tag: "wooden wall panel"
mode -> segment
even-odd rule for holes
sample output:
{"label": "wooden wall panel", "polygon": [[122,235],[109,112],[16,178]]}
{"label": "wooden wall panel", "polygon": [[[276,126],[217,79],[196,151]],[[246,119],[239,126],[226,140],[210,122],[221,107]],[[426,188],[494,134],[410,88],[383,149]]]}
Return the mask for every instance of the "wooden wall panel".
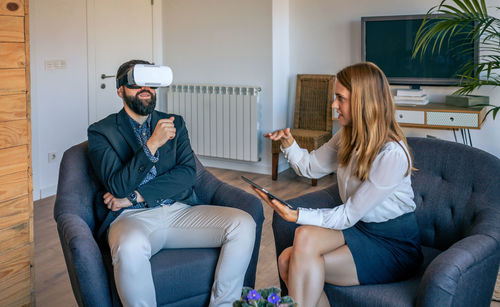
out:
{"label": "wooden wall panel", "polygon": [[24,222],[24,223],[16,225],[12,227],[1,230],[0,235],[0,244],[2,244],[2,250],[6,251],[15,249],[23,245],[30,245],[30,228],[28,222]]}
{"label": "wooden wall panel", "polygon": [[26,246],[0,254],[0,290],[0,301],[4,307],[9,305],[22,299],[22,297],[26,296],[26,293],[30,293],[31,284],[30,259],[30,245],[24,245]]}
{"label": "wooden wall panel", "polygon": [[24,1],[22,0],[0,0],[0,15],[25,16],[24,15]]}
{"label": "wooden wall panel", "polygon": [[27,120],[18,120],[16,121],[0,122],[0,149],[5,148],[27,144],[28,141]]}
{"label": "wooden wall panel", "polygon": [[12,95],[0,95],[0,121],[8,121],[24,119],[27,117],[27,103],[26,94],[16,94]]}
{"label": "wooden wall panel", "polygon": [[16,235],[12,232],[16,230],[23,234],[21,237],[24,237],[24,231],[27,233],[28,221],[30,212],[28,204],[29,200],[27,196],[23,197],[17,198],[6,202],[0,203],[0,230],[2,230],[0,233],[0,244],[2,247],[2,251],[7,249],[5,243]]}
{"label": "wooden wall panel", "polygon": [[13,92],[26,92],[26,73],[25,69],[5,69],[0,71],[0,80],[2,80],[0,83],[0,93],[2,92],[6,93]]}
{"label": "wooden wall panel", "polygon": [[25,42],[24,23],[25,22],[23,17],[11,16],[0,16],[0,42]]}
{"label": "wooden wall panel", "polygon": [[18,173],[11,174],[4,176],[0,177],[0,202],[13,199],[22,196],[27,195],[29,186],[28,183],[28,172],[16,172]]}
{"label": "wooden wall panel", "polygon": [[24,43],[0,43],[0,68],[24,68],[26,64],[25,51],[25,47]]}
{"label": "wooden wall panel", "polygon": [[29,48],[29,35],[28,0],[0,0],[0,306],[29,306],[35,304],[34,298],[32,261],[34,252],[33,239],[33,213],[31,159],[30,95]]}
{"label": "wooden wall panel", "polygon": [[19,146],[3,149],[0,150],[0,176],[6,175],[18,172],[24,171],[28,171],[29,166],[26,158],[28,155],[28,149],[26,145],[21,145],[23,146]]}

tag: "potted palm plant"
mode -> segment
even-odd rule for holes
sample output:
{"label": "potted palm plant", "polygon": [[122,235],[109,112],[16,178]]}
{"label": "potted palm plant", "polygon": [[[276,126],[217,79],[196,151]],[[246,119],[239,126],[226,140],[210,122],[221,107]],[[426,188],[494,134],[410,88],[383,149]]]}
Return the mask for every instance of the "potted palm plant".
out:
{"label": "potted palm plant", "polygon": [[[454,94],[468,94],[484,85],[500,86],[500,75],[498,70],[500,66],[500,20],[488,14],[485,0],[443,0],[440,4],[433,7],[429,10],[415,38],[413,57],[421,56],[427,52],[439,52],[442,45],[453,39],[479,40],[479,63],[470,62],[459,68],[459,75],[461,79],[460,87]],[[485,117],[491,112],[494,120],[500,108],[500,106],[488,104],[489,109]],[[467,50],[456,50],[458,52]]]}

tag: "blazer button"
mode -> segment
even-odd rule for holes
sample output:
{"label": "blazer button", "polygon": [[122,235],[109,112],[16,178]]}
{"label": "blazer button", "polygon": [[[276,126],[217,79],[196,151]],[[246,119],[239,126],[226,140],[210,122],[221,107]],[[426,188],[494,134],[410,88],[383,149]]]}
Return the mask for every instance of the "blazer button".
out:
{"label": "blazer button", "polygon": [[139,169],[140,172],[143,172],[145,169],[142,165]]}

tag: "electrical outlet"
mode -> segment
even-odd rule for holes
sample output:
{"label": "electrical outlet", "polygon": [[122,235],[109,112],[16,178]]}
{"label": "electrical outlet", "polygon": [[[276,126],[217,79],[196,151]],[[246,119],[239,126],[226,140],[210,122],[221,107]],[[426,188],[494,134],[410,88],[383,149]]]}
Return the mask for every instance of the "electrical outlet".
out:
{"label": "electrical outlet", "polygon": [[51,153],[48,153],[48,161],[49,163],[55,161],[57,157],[57,153],[53,152],[49,152]]}

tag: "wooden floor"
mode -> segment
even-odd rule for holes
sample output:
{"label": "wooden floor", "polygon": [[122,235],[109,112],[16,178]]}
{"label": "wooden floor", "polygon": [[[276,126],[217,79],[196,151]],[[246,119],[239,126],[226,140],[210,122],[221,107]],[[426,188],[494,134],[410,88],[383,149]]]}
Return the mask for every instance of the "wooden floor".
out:
{"label": "wooden floor", "polygon": [[[35,202],[34,218],[35,222],[35,262],[34,260],[36,307],[66,307],[77,306],[72,291],[64,259],[52,213],[55,197],[50,197]],[[286,199],[294,197],[323,188],[335,182],[335,176],[331,175],[318,180],[318,187],[311,187],[310,180],[296,176],[290,169],[280,174],[277,181],[272,181],[269,175],[264,175],[211,168],[209,170],[220,179],[249,192],[253,193],[246,183],[240,179],[240,175],[244,175],[273,193]],[[265,223],[264,223],[257,270],[256,288],[262,288],[272,286],[279,286],[274,243],[271,225],[272,211],[268,206],[264,206]],[[491,307],[500,307],[500,302],[492,301]]]}
{"label": "wooden floor", "polygon": [[[50,197],[35,202],[34,208],[35,256],[34,266],[35,272],[35,291],[37,307],[55,307],[62,306],[66,307],[77,306],[71,287],[53,215],[53,209],[55,197]],[[208,169],[221,180],[252,193],[248,185],[240,179],[241,174],[246,176],[272,193],[285,199],[294,197],[323,188],[335,182],[335,176],[331,175],[318,180],[318,187],[311,187],[310,180],[296,176],[290,169],[279,174],[278,181],[272,181],[270,175],[265,175],[210,168]],[[272,211],[269,207],[265,205],[264,210],[265,217],[257,269],[256,288],[261,288],[273,286],[279,286],[274,241],[271,227]]]}

